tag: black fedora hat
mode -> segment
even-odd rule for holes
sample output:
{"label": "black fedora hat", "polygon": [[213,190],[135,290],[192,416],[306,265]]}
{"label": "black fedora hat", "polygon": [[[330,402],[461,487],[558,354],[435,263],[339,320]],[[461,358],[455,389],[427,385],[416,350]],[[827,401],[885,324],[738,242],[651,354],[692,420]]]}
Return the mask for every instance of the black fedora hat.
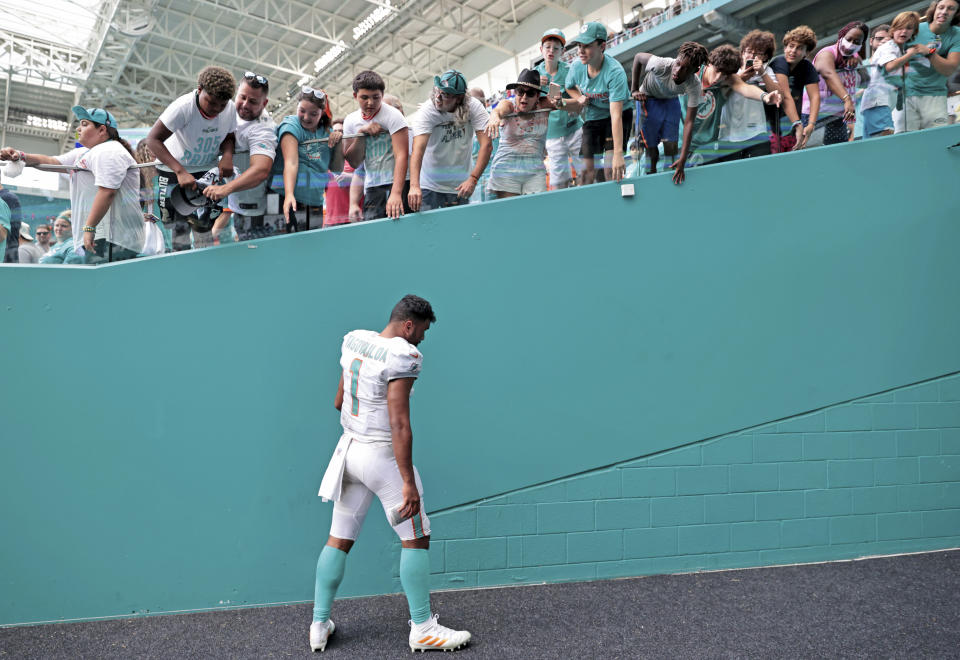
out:
{"label": "black fedora hat", "polygon": [[510,90],[522,87],[532,88],[539,91],[541,95],[546,95],[540,84],[540,73],[535,70],[527,69],[523,69],[518,76],[517,82],[506,85],[506,89]]}

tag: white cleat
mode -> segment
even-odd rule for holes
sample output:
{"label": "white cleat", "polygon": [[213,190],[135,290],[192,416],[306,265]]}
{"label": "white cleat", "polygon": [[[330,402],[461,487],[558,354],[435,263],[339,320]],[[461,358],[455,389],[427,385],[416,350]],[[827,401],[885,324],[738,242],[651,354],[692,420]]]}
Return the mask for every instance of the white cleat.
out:
{"label": "white cleat", "polygon": [[333,633],[335,629],[335,624],[331,619],[326,622],[315,622],[311,624],[309,638],[312,651],[324,651],[329,638]]}
{"label": "white cleat", "polygon": [[472,637],[468,631],[456,631],[438,624],[438,615],[435,614],[426,622],[417,626],[410,621],[411,629],[409,644],[412,652],[432,650],[454,651],[466,645]]}

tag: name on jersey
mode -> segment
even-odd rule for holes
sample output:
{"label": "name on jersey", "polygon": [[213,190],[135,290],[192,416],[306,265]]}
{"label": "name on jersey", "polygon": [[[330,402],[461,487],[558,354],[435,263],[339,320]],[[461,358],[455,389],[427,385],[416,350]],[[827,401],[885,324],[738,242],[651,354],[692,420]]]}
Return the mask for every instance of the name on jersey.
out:
{"label": "name on jersey", "polygon": [[370,342],[354,337],[349,337],[346,342],[346,348],[365,357],[385,363],[387,361],[388,351],[387,349]]}

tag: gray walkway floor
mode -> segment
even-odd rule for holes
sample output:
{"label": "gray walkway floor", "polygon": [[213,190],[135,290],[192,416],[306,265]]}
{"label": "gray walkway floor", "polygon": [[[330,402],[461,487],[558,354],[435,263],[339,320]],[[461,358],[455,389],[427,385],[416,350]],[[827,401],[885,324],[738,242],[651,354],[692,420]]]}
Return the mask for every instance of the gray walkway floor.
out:
{"label": "gray walkway floor", "polygon": [[[442,623],[469,628],[475,637],[470,646],[456,653],[466,658],[840,658],[960,658],[960,550],[851,562],[577,583],[435,593],[432,604]],[[0,629],[0,658],[242,658],[311,657],[307,641],[311,607],[303,605]],[[324,654],[313,658],[412,658],[406,643],[408,613],[402,595],[343,600],[335,604],[333,617],[338,627]]]}

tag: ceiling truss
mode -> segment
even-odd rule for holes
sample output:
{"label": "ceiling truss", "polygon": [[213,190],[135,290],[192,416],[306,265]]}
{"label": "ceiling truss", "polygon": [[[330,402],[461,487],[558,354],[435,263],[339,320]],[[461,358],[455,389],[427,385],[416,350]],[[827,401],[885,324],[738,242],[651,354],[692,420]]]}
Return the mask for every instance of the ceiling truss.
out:
{"label": "ceiling truss", "polygon": [[[24,113],[43,111],[69,122],[72,104],[109,108],[123,125],[151,125],[170,101],[194,88],[199,70],[212,63],[226,67],[239,77],[246,69],[268,77],[271,82],[271,112],[276,115],[293,113],[301,84],[325,88],[339,116],[353,109],[351,81],[360,70],[375,69],[384,79],[389,91],[403,99],[408,113],[419,100],[425,82],[447,68],[461,68],[464,57],[485,48],[506,58],[517,54],[510,41],[521,23],[546,6],[573,18],[579,15],[569,8],[573,0],[313,0],[104,0],[98,4],[95,27],[85,48],[71,48],[0,31],[0,63],[17,61],[3,72],[14,84],[0,82],[6,127],[13,131]],[[32,104],[16,100],[24,94],[16,82],[44,86],[42,102]],[[354,29],[375,10],[390,7],[387,16],[354,39]],[[338,43],[347,48],[320,72],[315,72],[315,61]],[[66,141],[72,130],[58,136]]]}

